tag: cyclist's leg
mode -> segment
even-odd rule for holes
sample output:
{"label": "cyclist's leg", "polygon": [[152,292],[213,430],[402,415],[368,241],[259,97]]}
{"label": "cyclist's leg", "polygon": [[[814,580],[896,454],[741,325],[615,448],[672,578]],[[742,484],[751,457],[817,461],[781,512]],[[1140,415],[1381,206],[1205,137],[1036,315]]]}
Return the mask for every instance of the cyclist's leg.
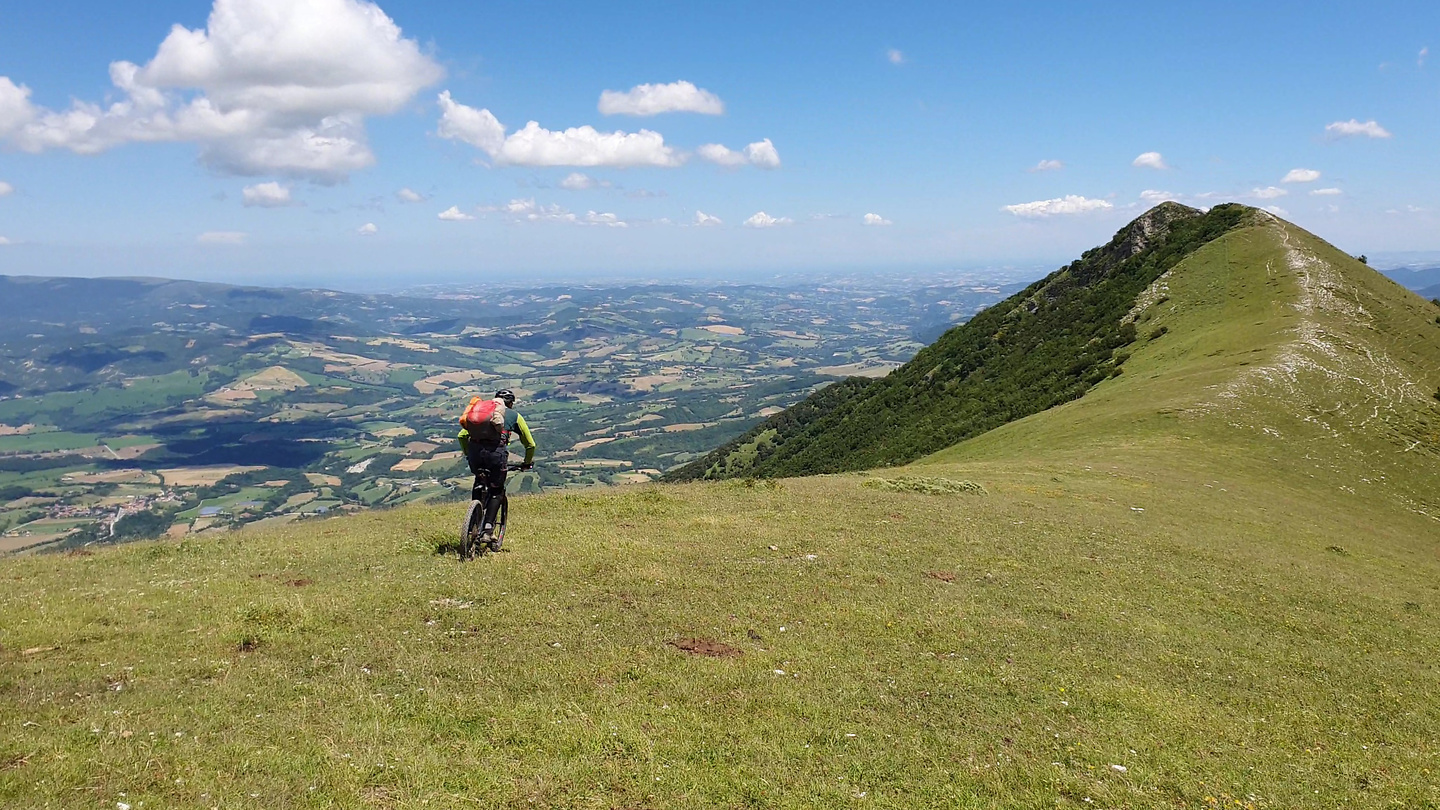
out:
{"label": "cyclist's leg", "polygon": [[468,441],[468,437],[464,437],[460,443],[469,468],[474,478],[472,486],[471,500],[482,500],[485,483],[486,466],[482,448],[479,447],[477,443]]}
{"label": "cyclist's leg", "polygon": [[504,497],[507,472],[508,451],[503,446],[485,455],[485,469],[489,491],[491,495],[485,517],[485,524],[487,531],[494,526],[501,502]]}

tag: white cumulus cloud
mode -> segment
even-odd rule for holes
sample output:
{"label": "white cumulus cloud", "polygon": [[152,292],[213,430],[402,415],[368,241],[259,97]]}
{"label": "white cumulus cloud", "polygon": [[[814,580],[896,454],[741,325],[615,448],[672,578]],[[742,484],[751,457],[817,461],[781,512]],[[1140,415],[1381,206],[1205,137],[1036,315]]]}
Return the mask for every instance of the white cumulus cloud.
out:
{"label": "white cumulus cloud", "polygon": [[1338,196],[1343,194],[1342,189],[1332,187],[1330,188],[1323,188],[1315,189],[1310,192],[1310,195],[1315,196]]}
{"label": "white cumulus cloud", "polygon": [[1111,209],[1113,205],[1105,200],[1088,198],[1076,195],[1067,195],[1066,197],[1005,206],[1001,209],[1023,218],[1045,218],[1058,215],[1072,215]]}
{"label": "white cumulus cloud", "polygon": [[1322,176],[1320,171],[1311,169],[1297,168],[1289,171],[1281,180],[1282,183],[1307,183],[1316,181]]}
{"label": "white cumulus cloud", "polygon": [[14,187],[9,183],[4,181],[0,181],[0,197],[4,197],[9,195],[14,192]]}
{"label": "white cumulus cloud", "polygon": [[1256,188],[1251,191],[1250,196],[1256,199],[1264,200],[1275,199],[1287,195],[1288,191],[1284,189],[1273,186],[1263,188]]}
{"label": "white cumulus cloud", "polygon": [[371,236],[376,235],[379,231],[378,226],[374,223],[366,223],[357,230],[357,233],[362,236]]}
{"label": "white cumulus cloud", "polygon": [[284,207],[292,204],[291,190],[277,182],[269,182],[245,187],[242,191],[242,202],[245,207]]}
{"label": "white cumulus cloud", "polygon": [[31,89],[22,85],[17,85],[8,77],[0,76],[0,138],[10,136],[31,122],[37,113],[37,109],[30,102]]}
{"label": "white cumulus cloud", "polygon": [[689,112],[710,115],[723,115],[725,106],[718,96],[687,81],[678,81],[667,84],[641,84],[625,92],[608,90],[602,92],[598,106],[599,113],[606,115],[650,116],[672,112]]}
{"label": "white cumulus cloud", "polygon": [[733,150],[720,144],[705,144],[696,149],[696,154],[704,160],[724,166],[735,167],[748,164],[765,169],[775,169],[780,167],[781,160],[771,140],[767,138],[750,144],[742,151]]}
{"label": "white cumulus cloud", "polygon": [[396,192],[396,196],[402,203],[416,203],[423,202],[427,197],[407,187]]}
{"label": "white cumulus cloud", "polygon": [[1365,122],[1361,122],[1353,118],[1347,121],[1340,121],[1332,123],[1326,126],[1325,131],[1327,135],[1337,138],[1362,136],[1374,139],[1387,139],[1392,137],[1391,133],[1373,119]]}
{"label": "white cumulus cloud", "polygon": [[1035,172],[1043,172],[1060,170],[1064,168],[1064,163],[1059,160],[1053,160],[1048,159],[1040,161],[1028,171]]}
{"label": "white cumulus cloud", "polygon": [[1143,190],[1140,195],[1140,199],[1148,205],[1157,205],[1163,202],[1170,201],[1179,201],[1181,196],[1168,191],[1152,190]]}
{"label": "white cumulus cloud", "polygon": [[453,206],[438,214],[438,218],[445,221],[466,221],[476,219],[473,215],[467,214],[463,212],[457,206]]}
{"label": "white cumulus cloud", "polygon": [[785,217],[776,218],[769,215],[763,211],[759,211],[743,222],[744,227],[757,228],[768,228],[781,226],[785,226],[793,224],[793,220]]}
{"label": "white cumulus cloud", "polygon": [[1285,217],[1289,216],[1289,212],[1285,209],[1275,205],[1263,206],[1263,210],[1264,210],[1278,216]]}
{"label": "white cumulus cloud", "polygon": [[752,165],[764,169],[776,169],[780,167],[781,163],[778,153],[770,139],[766,138],[746,146],[745,153],[746,158]]}
{"label": "white cumulus cloud", "polygon": [[887,58],[890,63],[896,65],[904,64],[906,60],[904,53],[898,49],[891,48],[887,52]]}
{"label": "white cumulus cloud", "polygon": [[1143,168],[1149,168],[1158,170],[1169,169],[1161,153],[1152,151],[1143,153],[1135,158],[1132,162],[1132,166]]}
{"label": "white cumulus cloud", "polygon": [[278,174],[334,183],[376,162],[366,140],[365,117],[397,112],[425,87],[442,79],[443,69],[374,4],[360,0],[215,0],[206,28],[194,30],[175,25],[150,62],[142,66],[122,60],[110,64],[110,78],[120,100],[104,105],[76,100],[68,110],[54,111],[31,104],[28,90],[0,76],[0,134],[13,146],[30,153],[61,148],[88,155],[131,142],[185,141],[201,144],[201,160],[213,169],[243,175]]}
{"label": "white cumulus cloud", "polygon": [[718,217],[706,214],[702,211],[696,210],[693,222],[694,226],[699,226],[706,227],[723,225],[723,221]]}
{"label": "white cumulus cloud", "polygon": [[243,244],[249,236],[245,232],[225,231],[208,231],[200,234],[197,238],[198,243],[210,245],[236,245]]}
{"label": "white cumulus cloud", "polygon": [[867,226],[886,226],[894,224],[891,220],[886,219],[880,215],[873,213],[868,213],[864,215],[863,224]]}
{"label": "white cumulus cloud", "polygon": [[442,113],[437,132],[442,137],[470,144],[488,155],[497,165],[544,166],[676,167],[683,163],[683,156],[675,149],[665,144],[663,136],[653,131],[603,133],[588,125],[559,131],[546,130],[533,120],[523,128],[507,136],[504,127],[488,109],[476,109],[454,101],[449,91],[441,92],[438,100]]}

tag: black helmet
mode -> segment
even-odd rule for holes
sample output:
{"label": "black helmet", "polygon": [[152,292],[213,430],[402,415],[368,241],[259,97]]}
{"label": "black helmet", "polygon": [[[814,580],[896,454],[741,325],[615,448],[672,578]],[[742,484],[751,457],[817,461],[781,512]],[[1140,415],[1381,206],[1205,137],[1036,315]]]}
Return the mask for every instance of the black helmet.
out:
{"label": "black helmet", "polygon": [[495,398],[503,400],[507,408],[513,408],[516,398],[514,392],[508,389],[501,389],[495,393]]}

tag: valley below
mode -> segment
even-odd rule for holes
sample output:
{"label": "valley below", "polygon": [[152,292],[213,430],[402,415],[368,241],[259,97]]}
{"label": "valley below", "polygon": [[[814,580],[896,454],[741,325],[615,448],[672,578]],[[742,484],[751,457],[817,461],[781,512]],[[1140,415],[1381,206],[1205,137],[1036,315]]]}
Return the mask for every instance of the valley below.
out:
{"label": "valley below", "polygon": [[514,475],[511,490],[646,482],[732,438],[819,387],[848,376],[881,376],[911,357],[927,340],[1019,287],[990,277],[945,277],[786,285],[575,287],[479,292],[462,288],[428,289],[402,296],[363,296],[336,292],[235,287],[154,280],[0,278],[0,553],[158,536],[179,536],[455,497],[468,493],[468,472],[455,440],[455,421],[470,396],[514,389],[542,448],[535,472]]}

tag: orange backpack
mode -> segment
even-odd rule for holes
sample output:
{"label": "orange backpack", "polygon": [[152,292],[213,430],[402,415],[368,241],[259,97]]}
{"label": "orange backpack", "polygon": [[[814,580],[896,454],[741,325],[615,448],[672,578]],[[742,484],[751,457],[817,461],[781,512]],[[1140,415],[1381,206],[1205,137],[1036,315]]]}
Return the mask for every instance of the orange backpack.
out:
{"label": "orange backpack", "polygon": [[507,409],[503,400],[476,396],[472,399],[460,419],[461,424],[473,438],[498,441],[504,436]]}

